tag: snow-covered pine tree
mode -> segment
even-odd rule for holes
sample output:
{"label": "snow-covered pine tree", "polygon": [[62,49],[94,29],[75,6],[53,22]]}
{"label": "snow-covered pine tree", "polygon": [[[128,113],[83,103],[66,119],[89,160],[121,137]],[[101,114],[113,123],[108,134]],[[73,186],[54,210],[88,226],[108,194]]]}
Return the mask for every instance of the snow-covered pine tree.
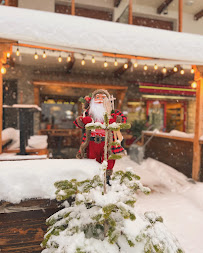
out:
{"label": "snow-covered pine tree", "polygon": [[139,190],[146,194],[150,193],[150,189],[142,185],[138,176],[130,169],[126,171],[118,171],[114,173],[111,182],[111,186],[107,186],[107,193],[104,195],[103,182],[103,168],[101,175],[97,175],[91,180],[88,179],[80,182],[74,179],[70,181],[62,181],[54,183],[57,189],[56,194],[56,199],[63,202],[64,208],[47,219],[48,230],[41,245],[45,248],[42,253],[140,253],[182,253],[183,251],[174,237],[166,228],[163,223],[163,218],[152,212],[148,212],[143,215],[139,214],[135,211],[136,193]]}
{"label": "snow-covered pine tree", "polygon": [[[134,207],[136,200],[136,193],[138,189],[146,194],[150,193],[150,189],[142,185],[138,176],[130,169],[126,171],[118,171],[113,175],[110,186],[106,184],[107,154],[107,141],[108,131],[117,131],[126,126],[122,124],[113,123],[109,125],[108,116],[106,112],[104,119],[104,124],[98,123],[99,122],[87,124],[86,129],[97,129],[102,128],[106,130],[105,143],[105,158],[101,166],[101,171],[100,175],[96,175],[92,180],[88,179],[79,183],[76,179],[55,182],[56,190],[56,199],[63,202],[64,208],[47,219],[48,230],[41,245],[45,248],[42,252],[45,253],[136,253],[182,253],[183,251],[180,247],[176,239],[167,230],[163,223],[163,219],[154,212],[147,212],[143,215],[136,213]],[[113,157],[116,159],[121,157]]]}

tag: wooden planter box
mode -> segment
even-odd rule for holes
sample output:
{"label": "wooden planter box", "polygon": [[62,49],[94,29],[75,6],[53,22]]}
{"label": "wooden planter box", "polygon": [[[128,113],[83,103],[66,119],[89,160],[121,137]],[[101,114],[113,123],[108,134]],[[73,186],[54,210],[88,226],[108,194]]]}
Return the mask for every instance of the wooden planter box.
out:
{"label": "wooden planter box", "polygon": [[[185,175],[190,178],[192,177],[192,173],[193,151],[193,139],[191,138],[187,138],[172,136],[157,134],[155,134],[153,138],[151,140],[146,146],[145,151],[145,158],[151,157],[152,158],[159,161],[164,163],[174,168]],[[150,133],[143,133],[143,143],[144,143],[149,139],[152,134]],[[200,174],[200,181],[203,181],[203,157],[201,156],[202,158]]]}
{"label": "wooden planter box", "polygon": [[32,199],[23,201],[19,204],[13,204],[6,202],[0,202],[0,252],[15,253],[38,253],[42,251],[42,249],[40,245],[47,230],[47,227],[45,223],[47,218],[53,214],[60,209],[56,200],[42,199]]}

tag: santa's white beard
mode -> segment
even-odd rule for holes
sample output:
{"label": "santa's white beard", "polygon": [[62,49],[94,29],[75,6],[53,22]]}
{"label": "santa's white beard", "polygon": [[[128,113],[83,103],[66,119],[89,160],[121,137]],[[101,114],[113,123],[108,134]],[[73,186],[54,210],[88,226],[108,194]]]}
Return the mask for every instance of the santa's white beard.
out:
{"label": "santa's white beard", "polygon": [[89,113],[93,118],[96,123],[96,121],[99,122],[103,123],[104,121],[104,117],[105,109],[103,105],[103,103],[95,103],[94,99],[92,99],[90,103],[90,108]]}

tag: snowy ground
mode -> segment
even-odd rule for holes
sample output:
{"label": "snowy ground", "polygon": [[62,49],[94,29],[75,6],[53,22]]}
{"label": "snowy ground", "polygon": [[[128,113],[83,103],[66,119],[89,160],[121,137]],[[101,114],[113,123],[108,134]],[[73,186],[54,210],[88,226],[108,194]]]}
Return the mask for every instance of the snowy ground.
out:
{"label": "snowy ground", "polygon": [[127,157],[125,157],[118,162],[116,162],[115,170],[117,170],[128,167],[133,167],[138,175],[141,177],[141,182],[151,188],[152,192],[150,195],[146,195],[140,194],[139,198],[135,206],[138,212],[153,211],[151,210],[158,212],[164,219],[164,223],[168,228],[178,239],[186,253],[203,253],[203,247],[202,239],[203,229],[203,183],[192,183],[187,177],[166,165],[149,158],[144,161],[142,165],[138,165],[132,161]]}
{"label": "snowy ground", "polygon": [[[124,169],[131,166],[141,178],[143,185],[150,187],[152,191],[151,195],[138,194],[138,199],[135,205],[136,211],[143,213],[147,211],[157,211],[164,219],[164,223],[172,233],[176,236],[186,253],[203,253],[202,237],[203,231],[203,183],[194,183],[194,182],[172,168],[164,164],[149,158],[139,165],[129,159],[129,157],[123,157],[120,161],[116,161],[115,170]],[[94,174],[98,174],[100,165],[96,161],[90,160],[62,159],[58,160],[50,159],[45,160],[23,161],[14,162],[10,161],[0,162],[0,200],[4,200],[15,203],[19,202],[27,198],[54,198],[55,187],[53,185],[55,181],[59,180],[75,178],[79,180],[83,180],[88,177],[93,177]]]}

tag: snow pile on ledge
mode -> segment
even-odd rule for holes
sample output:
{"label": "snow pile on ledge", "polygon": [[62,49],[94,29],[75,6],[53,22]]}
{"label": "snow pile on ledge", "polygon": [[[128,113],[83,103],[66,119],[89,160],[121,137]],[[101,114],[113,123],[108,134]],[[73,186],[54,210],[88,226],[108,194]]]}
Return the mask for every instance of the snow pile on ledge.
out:
{"label": "snow pile on ledge", "polygon": [[42,198],[55,199],[55,193],[56,189],[54,186],[54,182],[62,180],[70,180],[74,178],[80,181],[90,178],[99,173],[100,164],[94,160],[90,160],[82,159],[84,160],[70,159],[50,159],[45,160],[23,161],[14,162],[10,161],[0,162],[0,201],[2,200],[7,201],[13,203],[18,203],[22,200],[29,198]]}
{"label": "snow pile on ledge", "polygon": [[156,129],[153,131],[143,131],[143,133],[153,133],[161,135],[169,136],[173,136],[187,138],[194,138],[194,133],[186,133],[181,131],[175,130],[170,131],[170,133],[160,132],[160,131]]}
{"label": "snow pile on ledge", "polygon": [[[6,143],[7,142],[11,140],[13,141],[7,147],[9,150],[16,149],[20,148],[20,131],[13,128],[7,128],[2,131],[2,141]],[[48,144],[47,142],[48,136],[46,135],[33,135],[35,136],[30,136],[30,138],[28,141],[28,147],[26,148],[38,148],[42,149],[47,148]]]}

